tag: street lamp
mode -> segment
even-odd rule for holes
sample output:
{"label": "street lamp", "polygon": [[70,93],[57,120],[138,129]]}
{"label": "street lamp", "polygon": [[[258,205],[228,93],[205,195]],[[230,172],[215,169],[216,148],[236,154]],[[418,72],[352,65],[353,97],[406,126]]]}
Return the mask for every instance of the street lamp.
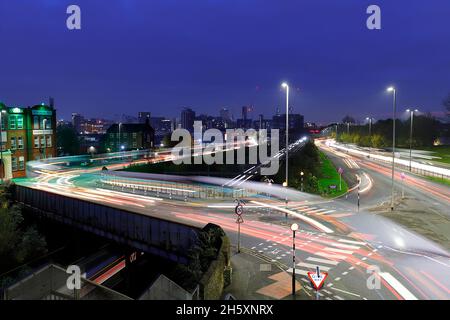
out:
{"label": "street lamp", "polygon": [[295,233],[298,229],[298,225],[295,223],[291,225],[291,229],[293,233],[293,241],[292,245],[293,263],[292,282],[292,296],[295,297],[296,290],[295,287],[295,279],[296,271],[295,273],[296,261],[295,240]]}
{"label": "street lamp", "polygon": [[371,147],[372,141],[371,143],[372,131],[372,124],[373,118],[371,117],[367,117],[366,119],[369,123],[369,158],[370,156],[371,151]]}
{"label": "street lamp", "polygon": [[282,87],[286,89],[286,131],[285,129],[286,143],[285,147],[286,149],[286,157],[285,161],[286,165],[286,180],[285,178],[286,186],[287,188],[288,184],[288,166],[289,146],[289,85],[286,83],[282,83]]}
{"label": "street lamp", "polygon": [[304,172],[302,171],[300,172],[301,178],[301,192],[303,192],[303,180]]}
{"label": "street lamp", "polygon": [[90,146],[88,150],[89,154],[90,152],[91,154],[92,159],[94,157],[94,153],[96,150],[94,146]]}
{"label": "street lamp", "polygon": [[409,171],[412,171],[412,142],[413,132],[413,128],[414,112],[418,112],[420,110],[416,109],[414,110],[410,109],[405,110],[410,113],[410,160]]}
{"label": "street lamp", "polygon": [[5,170],[4,171],[3,154],[3,132],[2,134],[3,125],[2,114],[6,114],[6,110],[1,110],[0,113],[0,162],[2,170],[0,173],[1,175],[1,184],[3,184],[3,178]]}
{"label": "street lamp", "polygon": [[118,125],[118,147],[120,146],[121,142],[121,128],[122,124],[121,121]]}
{"label": "street lamp", "polygon": [[393,131],[392,152],[392,172],[391,193],[391,211],[395,210],[394,209],[394,184],[395,164],[395,138],[396,130],[395,132],[396,122],[396,114],[397,92],[396,88],[390,86],[387,90],[388,92],[392,92],[393,94]]}

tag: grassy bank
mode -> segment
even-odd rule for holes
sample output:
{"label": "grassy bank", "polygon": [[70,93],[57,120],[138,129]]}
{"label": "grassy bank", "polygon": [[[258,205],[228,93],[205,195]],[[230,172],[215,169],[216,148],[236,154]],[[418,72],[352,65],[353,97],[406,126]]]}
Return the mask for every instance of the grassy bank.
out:
{"label": "grassy bank", "polygon": [[424,177],[431,181],[442,184],[448,186],[450,186],[450,179],[444,179],[436,177],[426,176]]}
{"label": "grassy bank", "polygon": [[433,152],[432,156],[436,156],[440,158],[441,159],[433,159],[433,161],[449,164],[450,164],[450,146],[433,146],[435,147],[426,148],[423,150]]}
{"label": "grassy bank", "polygon": [[[320,173],[318,181],[320,194],[327,197],[336,197],[346,193],[348,190],[348,186],[346,182],[342,178],[342,190],[339,189],[340,179],[339,173],[333,164],[323,152],[319,152],[320,162]],[[333,185],[336,188],[332,188]]]}

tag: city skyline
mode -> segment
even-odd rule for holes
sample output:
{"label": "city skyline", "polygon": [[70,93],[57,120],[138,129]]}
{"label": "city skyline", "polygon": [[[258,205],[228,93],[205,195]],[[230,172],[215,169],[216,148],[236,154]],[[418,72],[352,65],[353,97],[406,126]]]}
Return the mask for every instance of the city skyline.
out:
{"label": "city skyline", "polygon": [[[0,29],[4,45],[5,64],[0,85],[3,89],[0,98],[7,105],[27,105],[31,102],[47,100],[49,95],[55,97],[55,105],[61,118],[68,119],[72,111],[99,118],[103,113],[120,114],[124,106],[134,114],[142,110],[169,117],[178,116],[185,105],[202,113],[228,106],[236,116],[243,105],[254,105],[255,113],[269,115],[283,105],[283,91],[280,87],[281,81],[288,81],[293,88],[291,100],[294,112],[304,114],[309,121],[335,122],[347,114],[363,119],[369,114],[379,118],[389,115],[389,97],[383,89],[394,83],[399,90],[399,107],[417,106],[426,113],[443,114],[442,100],[448,95],[450,78],[447,55],[450,45],[442,40],[449,37],[445,13],[450,4],[442,1],[432,7],[423,2],[415,1],[408,3],[409,14],[405,14],[401,3],[382,3],[382,29],[373,31],[366,28],[366,5],[350,2],[339,5],[327,0],[312,3],[287,2],[282,5],[271,3],[256,6],[255,1],[235,2],[206,2],[154,1],[150,4],[134,1],[118,1],[107,6],[85,1],[78,1],[83,13],[83,28],[72,33],[64,26],[65,6],[54,1],[38,1],[27,5],[30,10],[23,10],[24,4],[14,3],[2,8],[4,23],[9,30]],[[34,26],[35,14],[47,23]],[[189,33],[182,33],[185,24],[190,26]],[[32,55],[28,54],[30,48],[40,48]],[[272,12],[272,19],[266,22],[267,12]],[[121,24],[113,23],[120,17]]]}

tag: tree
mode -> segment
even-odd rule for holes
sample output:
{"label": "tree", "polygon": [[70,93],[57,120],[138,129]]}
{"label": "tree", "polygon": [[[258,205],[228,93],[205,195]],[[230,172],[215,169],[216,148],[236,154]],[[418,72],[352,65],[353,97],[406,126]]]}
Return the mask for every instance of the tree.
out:
{"label": "tree", "polygon": [[38,257],[46,252],[46,241],[38,232],[34,226],[26,226],[22,215],[21,208],[17,205],[13,204],[12,205],[3,193],[0,197],[0,273],[4,272],[34,258]]}
{"label": "tree", "polygon": [[79,154],[80,150],[80,141],[77,134],[76,130],[70,125],[59,125],[56,130],[57,138],[57,147],[59,155],[74,155]]}
{"label": "tree", "polygon": [[443,106],[445,107],[446,111],[448,117],[450,117],[450,92],[449,94],[443,101]]}
{"label": "tree", "polygon": [[348,123],[355,124],[356,122],[354,118],[348,115],[346,115],[342,120],[343,123]]}

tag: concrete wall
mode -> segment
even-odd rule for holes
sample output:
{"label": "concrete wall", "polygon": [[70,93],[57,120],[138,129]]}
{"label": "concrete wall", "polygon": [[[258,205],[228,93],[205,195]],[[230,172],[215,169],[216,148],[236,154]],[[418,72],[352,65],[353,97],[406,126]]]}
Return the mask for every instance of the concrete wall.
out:
{"label": "concrete wall", "polygon": [[22,186],[16,185],[14,192],[15,200],[23,204],[37,214],[106,238],[121,244],[180,263],[187,264],[187,254],[192,245],[197,242],[199,229],[192,226],[145,215],[95,203]]}

